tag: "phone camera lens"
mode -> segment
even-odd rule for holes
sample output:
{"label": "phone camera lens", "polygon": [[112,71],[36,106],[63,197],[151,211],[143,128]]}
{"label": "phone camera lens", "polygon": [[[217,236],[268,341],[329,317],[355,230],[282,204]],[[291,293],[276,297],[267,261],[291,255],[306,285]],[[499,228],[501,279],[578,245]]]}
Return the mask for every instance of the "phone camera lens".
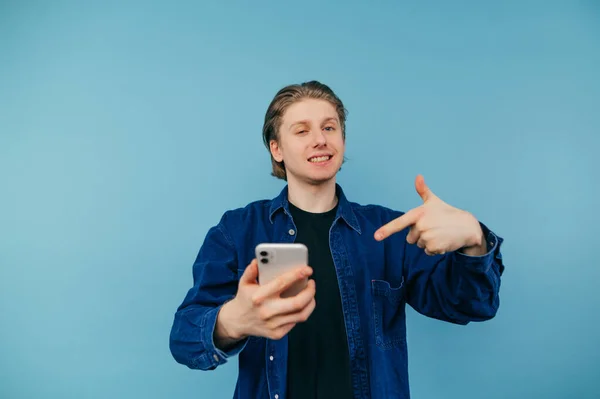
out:
{"label": "phone camera lens", "polygon": [[261,258],[261,263],[265,264],[269,262],[268,258]]}
{"label": "phone camera lens", "polygon": [[262,256],[266,256],[269,254],[265,251],[261,251],[260,254]]}

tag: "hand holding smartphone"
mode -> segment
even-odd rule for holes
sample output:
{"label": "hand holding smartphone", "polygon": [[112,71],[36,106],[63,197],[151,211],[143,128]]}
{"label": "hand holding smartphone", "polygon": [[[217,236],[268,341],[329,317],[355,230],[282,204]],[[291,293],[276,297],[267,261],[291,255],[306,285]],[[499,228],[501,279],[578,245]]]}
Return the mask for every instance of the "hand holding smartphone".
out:
{"label": "hand holding smartphone", "polygon": [[256,246],[256,257],[247,267],[239,281],[237,295],[230,301],[225,303],[218,315],[215,336],[217,346],[223,348],[248,336],[258,336],[274,339],[279,339],[286,335],[296,324],[306,321],[316,306],[315,298],[315,280],[308,280],[313,270],[307,265],[308,253],[306,246],[299,244],[276,244],[266,243]]}
{"label": "hand holding smartphone", "polygon": [[[259,285],[265,285],[279,276],[292,269],[308,264],[308,249],[304,244],[296,243],[263,243],[256,246],[255,253],[258,264],[258,275]],[[297,295],[307,286],[308,281],[308,277],[297,281],[282,293],[280,297],[285,298]]]}

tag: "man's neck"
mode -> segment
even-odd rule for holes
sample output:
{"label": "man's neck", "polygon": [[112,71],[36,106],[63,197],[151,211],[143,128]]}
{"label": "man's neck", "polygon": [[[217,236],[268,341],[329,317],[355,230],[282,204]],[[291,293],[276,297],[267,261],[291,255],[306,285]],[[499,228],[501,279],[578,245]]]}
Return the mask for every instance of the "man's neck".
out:
{"label": "man's neck", "polygon": [[323,213],[332,209],[337,205],[338,199],[336,195],[336,184],[335,179],[333,179],[318,185],[312,185],[307,183],[288,180],[288,200],[295,206],[307,212],[316,213]]}

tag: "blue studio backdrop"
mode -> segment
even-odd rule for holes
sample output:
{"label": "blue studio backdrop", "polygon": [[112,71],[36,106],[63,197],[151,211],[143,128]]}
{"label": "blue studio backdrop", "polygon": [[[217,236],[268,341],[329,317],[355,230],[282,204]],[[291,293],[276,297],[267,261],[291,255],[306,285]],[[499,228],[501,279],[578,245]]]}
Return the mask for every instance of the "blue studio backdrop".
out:
{"label": "blue studio backdrop", "polygon": [[0,2],[0,398],[230,398],[237,374],[237,359],[211,372],[192,371],[174,362],[167,342],[174,313],[192,283],[191,266],[207,231],[226,210],[278,194],[284,183],[270,176],[270,160],[260,138],[264,113],[275,92],[287,84],[317,79],[333,87],[348,109],[346,162],[338,180],[352,201],[379,204],[406,211],[420,204],[413,180],[421,172],[433,191],[448,203],[472,212],[505,239],[500,311],[492,321],[456,327],[408,312],[409,371],[413,398],[505,399],[510,398],[600,398],[600,346],[598,237],[600,98],[600,6],[596,1],[452,2],[238,2]]}

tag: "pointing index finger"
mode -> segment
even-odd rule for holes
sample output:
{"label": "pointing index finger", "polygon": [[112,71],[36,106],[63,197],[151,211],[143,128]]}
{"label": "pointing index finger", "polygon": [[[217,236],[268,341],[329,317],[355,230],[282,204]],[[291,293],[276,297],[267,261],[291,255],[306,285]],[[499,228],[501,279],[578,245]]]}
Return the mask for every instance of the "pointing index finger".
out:
{"label": "pointing index finger", "polygon": [[393,234],[401,231],[410,226],[415,224],[421,216],[422,212],[421,206],[416,208],[412,209],[401,216],[389,222],[377,230],[374,235],[376,240],[380,241],[388,237]]}

